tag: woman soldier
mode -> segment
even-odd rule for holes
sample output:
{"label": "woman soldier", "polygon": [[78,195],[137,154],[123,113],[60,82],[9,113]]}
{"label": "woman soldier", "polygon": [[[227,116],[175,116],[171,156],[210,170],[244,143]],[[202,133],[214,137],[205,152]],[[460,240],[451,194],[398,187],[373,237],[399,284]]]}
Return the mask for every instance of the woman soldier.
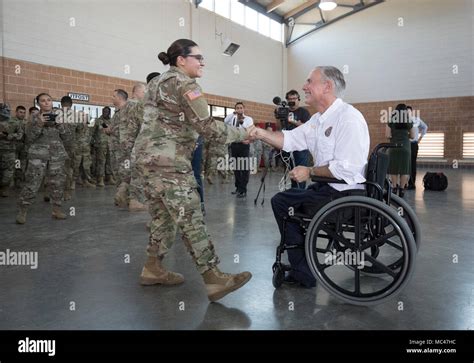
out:
{"label": "woman soldier", "polygon": [[62,142],[61,138],[66,132],[64,123],[58,118],[56,123],[56,114],[53,113],[53,105],[51,96],[46,93],[41,93],[35,98],[40,108],[40,112],[34,115],[31,122],[26,126],[26,142],[29,146],[28,153],[28,163],[25,175],[25,182],[19,197],[19,211],[15,221],[19,224],[24,224],[26,220],[27,207],[33,203],[44,178],[48,181],[49,195],[52,200],[52,217],[56,219],[66,219],[66,215],[61,210],[61,204],[63,197],[65,181],[65,172],[64,168],[67,155]]}
{"label": "woman soldier", "polygon": [[222,273],[217,267],[219,260],[208,234],[201,210],[199,196],[191,164],[192,154],[198,135],[202,135],[206,140],[213,140],[222,144],[243,141],[251,130],[230,127],[221,122],[217,122],[210,117],[207,103],[195,79],[202,76],[204,60],[196,43],[187,39],[180,39],[171,44],[166,53],[162,51],[158,57],[165,65],[170,64],[170,70],[149,82],[144,100],[144,121],[135,143],[135,150],[137,157],[136,166],[145,183],[145,191],[149,204],[149,210],[152,217],[149,242],[147,249],[148,258],[141,273],[141,284],[146,285],[160,284],[173,285],[183,283],[183,275],[165,270],[161,261],[173,244],[179,227],[183,240],[204,280],[209,300],[214,301],[241,287],[251,279],[251,272],[232,274]]}

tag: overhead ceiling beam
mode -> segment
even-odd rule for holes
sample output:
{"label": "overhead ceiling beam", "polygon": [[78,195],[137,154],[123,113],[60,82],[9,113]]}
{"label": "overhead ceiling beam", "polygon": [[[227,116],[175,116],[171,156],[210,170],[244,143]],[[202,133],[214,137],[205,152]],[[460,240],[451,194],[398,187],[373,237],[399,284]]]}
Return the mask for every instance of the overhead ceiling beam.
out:
{"label": "overhead ceiling beam", "polygon": [[272,19],[282,24],[284,21],[283,17],[274,12],[267,13],[267,8],[264,6],[260,4],[255,0],[239,0],[239,2],[246,6],[247,6],[260,13],[267,16]]}
{"label": "overhead ceiling beam", "polygon": [[305,12],[310,10],[319,4],[320,0],[309,0],[295,8],[283,15],[283,17],[285,20],[291,17],[295,18],[302,14],[299,13]]}
{"label": "overhead ceiling beam", "polygon": [[299,36],[294,39],[289,38],[291,39],[286,43],[287,47],[302,38],[308,35],[313,32],[330,25],[336,22],[356,13],[367,9],[371,7],[384,2],[386,0],[375,0],[374,2],[366,4],[362,6],[356,6],[354,10],[346,13],[340,16],[329,21],[323,22],[319,22],[315,24],[315,28]]}
{"label": "overhead ceiling beam", "polygon": [[280,6],[286,1],[284,0],[274,0],[269,4],[267,5],[266,10],[267,8],[267,13],[270,13],[276,9]]}

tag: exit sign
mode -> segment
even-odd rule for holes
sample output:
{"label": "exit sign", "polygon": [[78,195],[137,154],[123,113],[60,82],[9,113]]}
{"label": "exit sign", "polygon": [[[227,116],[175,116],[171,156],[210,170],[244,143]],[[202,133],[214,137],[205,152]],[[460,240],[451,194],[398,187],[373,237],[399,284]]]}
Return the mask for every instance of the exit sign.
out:
{"label": "exit sign", "polygon": [[77,93],[69,92],[68,95],[73,101],[77,101],[88,102],[89,100],[89,95],[87,94]]}

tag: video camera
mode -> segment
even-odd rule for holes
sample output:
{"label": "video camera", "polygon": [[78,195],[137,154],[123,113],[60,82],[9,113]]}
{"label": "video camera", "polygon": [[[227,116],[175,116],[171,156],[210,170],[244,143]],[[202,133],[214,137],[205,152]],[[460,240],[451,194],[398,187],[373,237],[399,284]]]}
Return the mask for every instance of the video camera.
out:
{"label": "video camera", "polygon": [[286,130],[289,129],[288,121],[289,113],[290,112],[289,107],[291,107],[295,106],[295,102],[290,102],[282,101],[280,97],[274,97],[273,99],[273,103],[278,106],[280,106],[275,109],[274,114],[275,112],[275,117],[280,121],[282,130]]}

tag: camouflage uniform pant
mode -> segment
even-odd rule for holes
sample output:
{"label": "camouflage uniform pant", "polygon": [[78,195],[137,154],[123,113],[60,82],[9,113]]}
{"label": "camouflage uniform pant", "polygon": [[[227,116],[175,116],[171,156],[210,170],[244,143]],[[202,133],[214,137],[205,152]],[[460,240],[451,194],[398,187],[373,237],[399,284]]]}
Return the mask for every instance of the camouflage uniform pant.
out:
{"label": "camouflage uniform pant", "polygon": [[91,171],[91,163],[92,165],[90,150],[90,145],[84,145],[82,146],[78,146],[75,151],[74,158],[74,178],[77,179],[81,173],[81,163],[82,165],[82,169],[86,180],[90,181],[92,180]]}
{"label": "camouflage uniform pant", "polygon": [[109,146],[108,147],[106,161],[106,167],[105,169],[106,175],[112,175],[116,178],[118,171],[118,163],[116,155],[114,149]]}
{"label": "camouflage uniform pant", "polygon": [[0,150],[0,187],[9,187],[13,179],[15,168],[16,153],[15,150]]}
{"label": "camouflage uniform pant", "polygon": [[206,226],[203,219],[197,187],[193,174],[159,173],[155,172],[151,173],[146,169],[138,168],[141,179],[146,180],[145,187],[145,194],[149,204],[149,211],[152,217],[149,241],[147,252],[149,256],[164,256],[171,248],[176,238],[176,233],[178,229],[187,248],[196,264],[198,270],[201,274],[219,264],[219,258],[215,253],[213,244],[208,235]]}
{"label": "camouflage uniform pant", "polygon": [[107,154],[107,146],[102,146],[95,148],[95,167],[96,177],[99,178],[103,178],[105,175],[106,170]]}
{"label": "camouflage uniform pant", "polygon": [[19,160],[19,167],[15,166],[14,179],[15,183],[15,187],[20,187],[24,181],[25,179],[25,175],[27,163],[27,154],[26,149],[22,148],[18,150],[17,151],[17,160]]}
{"label": "camouflage uniform pant", "polygon": [[54,205],[60,206],[62,202],[66,177],[64,169],[65,161],[50,161],[38,159],[29,159],[25,177],[25,182],[19,197],[20,204],[27,205],[34,203],[35,197],[39,190],[44,178],[45,180],[45,185],[49,190],[49,195],[51,198]]}
{"label": "camouflage uniform pant", "polygon": [[144,188],[145,182],[141,177],[137,168],[135,155],[132,150],[131,159],[132,167],[130,183],[129,189],[129,193],[130,199],[134,199],[138,201],[143,204],[146,203],[146,200]]}

